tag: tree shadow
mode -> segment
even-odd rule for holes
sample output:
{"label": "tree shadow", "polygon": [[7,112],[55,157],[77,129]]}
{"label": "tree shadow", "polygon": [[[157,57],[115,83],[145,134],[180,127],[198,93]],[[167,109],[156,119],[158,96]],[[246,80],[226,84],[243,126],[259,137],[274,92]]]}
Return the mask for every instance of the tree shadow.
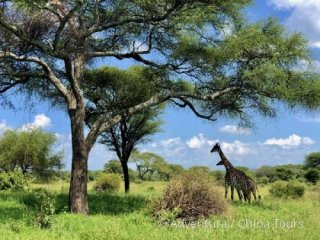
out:
{"label": "tree shadow", "polygon": [[0,206],[0,223],[4,224],[6,223],[11,219],[16,220],[14,221],[20,220],[25,218],[25,212],[23,208],[19,207],[6,207]]}
{"label": "tree shadow", "polygon": [[1,200],[0,209],[0,223],[7,223],[9,219],[18,220],[25,218],[25,217],[27,213],[27,208],[21,203],[20,199],[21,199],[23,194],[22,192],[2,191],[1,190],[0,197],[0,202]]}
{"label": "tree shadow", "polygon": [[[90,215],[100,214],[109,215],[116,215],[128,213],[137,211],[142,209],[146,207],[147,203],[147,199],[142,196],[132,195],[130,194],[126,195],[122,194],[100,193],[92,193],[88,195],[89,207],[89,211]],[[56,205],[57,213],[61,212],[68,211],[68,194],[62,193],[57,195],[56,200]]]}

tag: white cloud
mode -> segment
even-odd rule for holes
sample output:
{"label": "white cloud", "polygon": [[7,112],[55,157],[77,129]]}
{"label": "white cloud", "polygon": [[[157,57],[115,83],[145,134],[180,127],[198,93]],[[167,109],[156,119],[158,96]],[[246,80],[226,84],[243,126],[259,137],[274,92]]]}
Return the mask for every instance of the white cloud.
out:
{"label": "white cloud", "polygon": [[168,147],[176,145],[178,145],[182,142],[181,141],[180,137],[175,137],[177,138],[171,138],[164,140],[163,140],[159,143],[164,147]]}
{"label": "white cloud", "polygon": [[220,132],[230,133],[232,134],[249,135],[251,133],[251,129],[249,128],[245,128],[234,125],[226,125],[219,129]]}
{"label": "white cloud", "polygon": [[286,138],[281,138],[277,139],[275,138],[268,139],[262,144],[267,145],[276,145],[284,148],[297,147],[301,145],[310,145],[314,144],[314,140],[308,137],[300,137],[299,135],[293,134]]}
{"label": "white cloud", "polygon": [[0,130],[5,130],[7,127],[6,121],[2,120],[0,123]]}
{"label": "white cloud", "polygon": [[226,142],[222,142],[221,145],[221,147],[226,153],[236,155],[245,155],[256,152],[253,149],[251,150],[248,144],[243,143],[239,141],[235,141],[231,143]]}
{"label": "white cloud", "polygon": [[208,144],[208,140],[206,139],[202,133],[198,134],[197,136],[193,136],[192,138],[187,141],[186,142],[187,146],[192,149],[199,149],[207,145]]}
{"label": "white cloud", "polygon": [[312,117],[298,117],[298,120],[302,122],[313,123],[320,123],[320,115]]}
{"label": "white cloud", "polygon": [[36,115],[34,121],[32,123],[24,124],[21,128],[22,130],[26,130],[38,128],[45,128],[51,126],[51,119],[44,114],[38,114],[40,115]]}
{"label": "white cloud", "polygon": [[289,15],[285,22],[286,27],[291,31],[302,32],[306,36],[309,41],[309,46],[316,48],[320,48],[320,0],[269,0],[269,3],[277,9],[282,9],[290,11]]}
{"label": "white cloud", "polygon": [[317,0],[316,1],[308,0],[269,0],[269,3],[272,4],[278,8],[287,9],[295,7],[300,5],[304,3],[305,2],[316,2]]}
{"label": "white cloud", "polygon": [[0,134],[1,134],[6,130],[10,128],[8,127],[6,121],[2,120],[0,123]]}

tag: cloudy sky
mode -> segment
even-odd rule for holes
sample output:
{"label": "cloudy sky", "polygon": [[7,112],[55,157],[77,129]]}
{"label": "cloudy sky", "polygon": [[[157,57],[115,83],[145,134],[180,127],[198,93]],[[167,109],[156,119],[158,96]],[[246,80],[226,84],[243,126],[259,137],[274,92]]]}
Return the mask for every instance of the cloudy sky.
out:
{"label": "cloudy sky", "polygon": [[[213,124],[196,118],[190,112],[170,108],[165,111],[162,117],[164,121],[162,132],[154,136],[150,143],[138,147],[142,151],[151,151],[162,155],[167,161],[180,164],[186,167],[197,165],[207,166],[213,169],[223,169],[215,166],[219,159],[218,154],[208,153],[214,143],[219,142],[228,157],[235,165],[256,168],[262,165],[274,165],[294,163],[302,163],[306,154],[313,151],[320,151],[320,113],[288,112],[282,109],[277,119],[262,119],[258,117],[254,119],[255,127],[252,129],[239,127],[236,122],[221,119]],[[265,19],[270,16],[277,18],[291,32],[297,31],[302,32],[309,42],[310,49],[317,62],[320,58],[320,0],[256,0],[255,4],[245,10],[249,21],[253,22]],[[56,134],[58,142],[54,149],[64,151],[65,168],[70,169],[71,150],[69,121],[66,115],[59,111],[51,109],[44,103],[39,103],[31,110],[25,110],[19,103],[23,102],[24,98],[15,97],[14,101],[21,108],[13,112],[0,107],[0,133],[7,128],[15,128],[26,129],[40,127]],[[89,162],[89,169],[101,169],[104,164],[115,156],[112,152],[108,152],[105,146],[96,144],[90,155]]]}

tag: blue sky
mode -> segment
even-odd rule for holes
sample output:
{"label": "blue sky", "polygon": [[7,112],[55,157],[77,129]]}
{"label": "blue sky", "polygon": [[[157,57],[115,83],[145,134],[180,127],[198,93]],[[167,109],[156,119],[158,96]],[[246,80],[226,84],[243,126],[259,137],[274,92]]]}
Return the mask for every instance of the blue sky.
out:
{"label": "blue sky", "polygon": [[[282,109],[277,119],[262,119],[258,117],[254,118],[255,127],[251,129],[238,127],[238,123],[224,119],[220,119],[214,123],[209,123],[195,117],[190,112],[169,107],[162,116],[164,123],[162,127],[163,132],[156,134],[150,143],[139,146],[140,151],[151,151],[162,155],[167,161],[180,164],[186,167],[197,165],[207,166],[213,169],[223,169],[215,166],[219,159],[218,155],[209,153],[212,145],[219,140],[224,151],[234,165],[256,168],[262,165],[274,165],[294,163],[302,163],[306,154],[313,151],[320,151],[320,135],[318,131],[320,127],[320,112],[308,113],[301,111],[290,112]],[[275,17],[286,27],[288,32],[298,31],[303,33],[309,42],[310,50],[315,58],[315,66],[320,67],[319,61],[320,57],[320,0],[257,0],[253,5],[246,9],[246,14],[249,20],[253,22],[265,19],[270,16]],[[56,134],[58,141],[55,149],[64,151],[65,168],[70,169],[71,163],[70,125],[69,120],[65,113],[49,108],[46,103],[38,103],[30,110],[19,104],[25,101],[22,97],[15,97],[14,100],[20,109],[14,111],[0,108],[0,132],[6,128],[18,128],[41,127]],[[107,151],[105,146],[96,144],[89,157],[89,169],[101,169],[106,162],[115,157],[114,153]],[[123,67],[132,63],[128,60],[125,65],[118,62],[109,61],[105,63]]]}

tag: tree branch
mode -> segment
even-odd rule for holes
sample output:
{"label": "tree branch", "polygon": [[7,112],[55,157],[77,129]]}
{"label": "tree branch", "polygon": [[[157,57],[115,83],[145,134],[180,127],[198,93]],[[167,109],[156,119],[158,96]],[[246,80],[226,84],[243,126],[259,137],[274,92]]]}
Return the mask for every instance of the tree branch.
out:
{"label": "tree branch", "polygon": [[237,90],[237,87],[230,87],[223,90],[215,92],[215,93],[207,95],[201,95],[197,93],[191,92],[178,92],[167,94],[157,95],[142,103],[128,109],[123,112],[112,117],[107,112],[102,118],[92,125],[91,129],[88,134],[86,139],[87,147],[91,148],[95,142],[98,135],[104,132],[120,122],[123,117],[130,116],[137,112],[142,110],[159,104],[171,99],[178,98],[189,98],[197,100],[214,102],[213,101],[217,98],[227,93]]}
{"label": "tree branch", "polygon": [[4,59],[6,58],[13,59],[17,61],[26,62],[31,62],[36,63],[42,67],[47,75],[48,80],[50,81],[63,96],[67,101],[68,105],[69,108],[73,108],[75,107],[75,103],[73,97],[69,92],[67,89],[55,74],[48,64],[44,61],[38,58],[39,57],[25,56],[18,56],[15,54],[11,52],[1,52],[0,50],[0,59]]}
{"label": "tree branch", "polygon": [[0,25],[12,33],[24,42],[32,45],[36,47],[41,51],[48,54],[48,55],[62,59],[66,56],[59,55],[51,48],[52,46],[49,47],[45,45],[41,42],[31,38],[23,33],[23,31],[16,26],[8,23],[2,19],[4,18],[0,16]]}
{"label": "tree branch", "polygon": [[144,16],[134,17],[114,22],[109,22],[105,24],[103,24],[99,22],[90,28],[88,31],[84,36],[84,37],[88,37],[97,32],[100,32],[111,28],[115,28],[126,24],[135,23],[147,23],[149,22],[153,23],[157,23],[165,20],[173,13],[184,5],[186,4],[181,1],[175,1],[175,3],[172,7],[168,8],[166,12],[162,15],[157,17],[152,16],[148,18]]}

